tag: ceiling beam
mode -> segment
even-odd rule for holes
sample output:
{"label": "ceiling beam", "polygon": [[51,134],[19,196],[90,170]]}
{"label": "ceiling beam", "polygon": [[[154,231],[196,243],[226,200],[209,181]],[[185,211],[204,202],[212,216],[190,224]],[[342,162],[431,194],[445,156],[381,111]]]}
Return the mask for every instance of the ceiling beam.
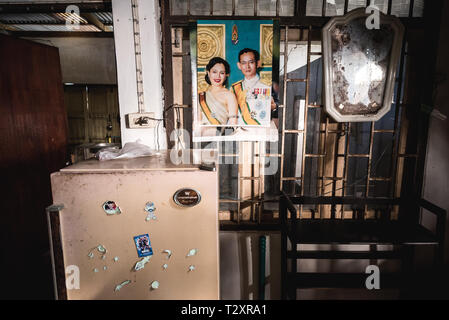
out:
{"label": "ceiling beam", "polygon": [[11,26],[10,26],[6,24],[0,23],[0,30],[15,31],[16,29]]}
{"label": "ceiling beam", "polygon": [[67,5],[75,5],[79,7],[81,13],[104,12],[112,12],[112,5],[110,1],[107,1],[95,3],[77,3],[75,1],[70,3],[38,4],[34,3],[30,4],[0,4],[0,13],[61,13],[66,12]]}
{"label": "ceiling beam", "polygon": [[104,32],[106,32],[110,31],[110,28],[102,23],[93,13],[82,13],[81,16],[85,19],[91,24],[96,26],[99,29]]}
{"label": "ceiling beam", "polygon": [[93,38],[91,37],[104,38],[114,38],[114,32],[87,32],[69,31],[65,32],[65,31],[14,31],[10,33],[18,37],[67,37],[86,37]]}

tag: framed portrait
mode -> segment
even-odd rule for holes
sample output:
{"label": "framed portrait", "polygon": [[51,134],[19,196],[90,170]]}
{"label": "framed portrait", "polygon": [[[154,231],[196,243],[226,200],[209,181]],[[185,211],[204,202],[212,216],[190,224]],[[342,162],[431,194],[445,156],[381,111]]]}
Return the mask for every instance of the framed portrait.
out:
{"label": "framed portrait", "polygon": [[279,81],[272,76],[279,74],[279,26],[276,20],[199,20],[191,26],[190,37],[192,76],[193,142],[212,141],[272,141],[278,138],[277,128],[272,120],[272,111],[277,107],[272,85],[273,81]]}
{"label": "framed portrait", "polygon": [[323,58],[325,89],[325,109],[337,122],[352,122],[377,121],[387,113],[391,107],[394,90],[396,72],[402,48],[404,28],[399,19],[393,16],[388,16],[380,12],[379,28],[368,28],[366,24],[369,16],[364,8],[354,10],[342,17],[333,17],[322,29],[323,41]]}

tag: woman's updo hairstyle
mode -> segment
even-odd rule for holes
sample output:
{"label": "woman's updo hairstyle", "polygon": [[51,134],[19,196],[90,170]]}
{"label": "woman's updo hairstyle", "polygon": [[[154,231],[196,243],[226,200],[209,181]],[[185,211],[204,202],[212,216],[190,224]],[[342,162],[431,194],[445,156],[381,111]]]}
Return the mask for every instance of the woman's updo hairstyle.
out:
{"label": "woman's updo hairstyle", "polygon": [[[216,64],[223,64],[225,68],[225,71],[226,75],[229,75],[230,71],[230,67],[229,63],[225,60],[219,57],[213,57],[206,66],[206,71],[210,71]],[[205,81],[210,85],[211,85],[211,83],[207,73],[206,73],[205,77]],[[226,77],[226,79],[223,84],[225,86],[227,85],[228,77]]]}

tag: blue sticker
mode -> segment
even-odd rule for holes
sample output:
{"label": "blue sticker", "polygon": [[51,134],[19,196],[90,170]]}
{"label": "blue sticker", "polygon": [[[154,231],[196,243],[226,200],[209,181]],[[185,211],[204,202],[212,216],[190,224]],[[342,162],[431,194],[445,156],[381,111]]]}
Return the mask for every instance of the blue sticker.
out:
{"label": "blue sticker", "polygon": [[259,109],[263,108],[264,104],[262,101],[258,100],[256,104],[256,108]]}
{"label": "blue sticker", "polygon": [[153,255],[153,251],[151,245],[149,237],[149,234],[144,234],[142,235],[136,236],[135,235],[134,240],[138,254],[139,257],[143,257],[151,255]]}
{"label": "blue sticker", "polygon": [[264,119],[266,115],[266,112],[265,111],[261,111],[259,115],[260,120],[261,119]]}

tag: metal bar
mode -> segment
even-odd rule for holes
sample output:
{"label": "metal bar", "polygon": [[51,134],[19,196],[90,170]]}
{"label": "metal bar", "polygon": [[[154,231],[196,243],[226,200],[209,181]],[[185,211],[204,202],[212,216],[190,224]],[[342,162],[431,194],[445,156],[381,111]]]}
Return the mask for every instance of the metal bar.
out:
{"label": "metal bar", "polygon": [[190,4],[190,0],[187,0],[187,15],[190,16],[190,6],[191,8]]}
{"label": "metal bar", "polygon": [[308,80],[304,79],[299,79],[287,78],[287,82],[305,82]]}
{"label": "metal bar", "polygon": [[61,237],[60,218],[60,211],[65,207],[62,205],[53,205],[46,208],[49,242],[50,248],[50,252],[55,299],[58,300],[67,300],[67,291],[65,283],[65,276],[64,255],[62,241]]}
{"label": "metal bar", "polygon": [[[325,126],[324,133],[324,141],[322,141],[322,148],[321,153],[322,151],[323,155],[319,155],[324,157],[326,155],[327,149],[326,151],[326,146],[328,135],[328,133],[329,117],[326,116]],[[323,176],[325,176],[326,163],[327,162],[322,159],[322,163],[321,174]],[[325,181],[321,180],[321,190],[318,194],[323,195],[325,191],[324,189],[325,187],[324,182]],[[318,206],[318,214],[321,220],[322,217],[321,214],[321,206]],[[322,114],[324,114],[323,111]],[[321,127],[321,122],[320,125]],[[321,138],[321,133],[320,136]]]}
{"label": "metal bar", "polygon": [[262,200],[258,207],[258,223],[260,224],[262,219],[262,215],[264,199],[264,193],[262,189],[262,185],[264,186],[264,176],[265,178],[264,171],[264,162],[265,164],[264,157],[261,155],[264,154],[264,150],[262,150],[265,146],[264,142],[258,142],[259,150],[258,156],[259,158],[259,178],[263,178],[263,179],[259,179],[259,191],[258,198]]}
{"label": "metal bar", "polygon": [[323,0],[322,3],[322,17],[325,17],[326,16],[326,12],[327,0]]}
{"label": "metal bar", "polygon": [[392,7],[392,0],[388,0],[388,7],[387,14],[390,15],[391,15]]}
{"label": "metal bar", "polygon": [[345,0],[344,7],[344,14],[346,14],[348,10],[348,0]]}
{"label": "metal bar", "polygon": [[318,179],[327,180],[338,181],[342,180],[343,181],[345,180],[344,177],[329,177],[323,176],[325,177],[321,177]]}
{"label": "metal bar", "polygon": [[236,15],[235,14],[235,0],[232,0],[232,16]]}
{"label": "metal bar", "polygon": [[390,181],[393,179],[389,177],[370,177],[369,180],[372,181]]}
{"label": "metal bar", "polygon": [[398,205],[402,204],[406,201],[402,198],[365,198],[347,197],[335,196],[337,197],[323,196],[318,197],[300,196],[292,196],[288,198],[292,204],[349,204],[356,204],[361,205],[365,204],[380,205]]}
{"label": "metal bar", "polygon": [[279,17],[280,13],[280,6],[279,1],[281,0],[276,0],[276,17]]}
{"label": "metal bar", "polygon": [[287,181],[293,181],[302,180],[302,177],[283,177],[282,180]]}
{"label": "metal bar", "polygon": [[[282,16],[278,18],[280,25],[285,26],[303,27],[304,28],[310,26],[318,28],[322,28],[332,17],[311,16],[302,17],[301,20],[293,16]],[[192,15],[188,16],[184,15],[176,15],[172,16],[168,16],[166,21],[170,25],[178,27],[189,25],[190,21],[199,20],[231,20],[235,19],[235,16],[224,15],[215,15],[212,17],[209,15]],[[407,18],[399,17],[399,19],[406,28],[422,28],[424,24],[422,17]],[[244,20],[255,20],[260,18],[252,16],[240,16],[239,14],[238,18]],[[271,18],[267,15],[267,19]],[[70,34],[74,32],[66,32]],[[274,15],[272,18],[276,18]]]}
{"label": "metal bar", "polygon": [[[346,186],[348,174],[348,159],[349,149],[350,129],[351,123],[345,123],[345,132],[346,130],[345,137],[346,140],[345,143],[344,166],[343,170],[344,174],[344,177],[342,187],[342,195],[344,198],[346,191]],[[344,207],[342,204],[341,209],[341,219],[344,219]]]}
{"label": "metal bar", "polygon": [[[190,53],[172,53],[172,57],[179,57],[190,56]],[[181,107],[183,106],[179,106],[177,107]]]}
{"label": "metal bar", "polygon": [[284,133],[303,133],[304,131],[305,130],[295,129],[289,129],[287,130],[283,130]]}
{"label": "metal bar", "polygon": [[[254,181],[256,177],[254,176],[255,174],[255,163],[254,150],[254,146],[256,142],[252,141],[254,142],[251,142],[251,176],[249,180],[251,181],[251,199],[253,199],[255,198],[254,189],[255,189],[254,185]],[[250,220],[253,221],[254,221],[255,209],[254,203],[251,203],[250,214]]]}
{"label": "metal bar", "polygon": [[371,156],[368,154],[349,154],[346,156],[351,157],[365,158],[369,158]]}
{"label": "metal bar", "polygon": [[364,251],[333,251],[317,250],[319,251],[311,250],[304,251],[298,252],[296,256],[293,256],[290,252],[286,254],[288,258],[312,259],[374,259],[399,259],[398,252],[392,251],[378,251],[374,252]]}
{"label": "metal bar", "polygon": [[284,300],[287,298],[287,255],[287,207],[285,203],[286,201],[283,199],[284,195],[281,195],[279,206],[279,216],[281,232],[281,290],[281,299]]}
{"label": "metal bar", "polygon": [[241,207],[241,203],[242,195],[241,197],[242,187],[242,181],[244,181],[240,179],[242,167],[242,162],[240,158],[242,154],[242,142],[239,141],[239,150],[238,169],[238,177],[237,175],[238,181],[238,191],[237,196],[238,194],[237,213],[237,223],[240,224]]}
{"label": "metal bar", "polygon": [[[336,136],[335,137],[334,154],[334,158],[333,177],[336,177],[337,175],[338,159],[338,152],[340,135]],[[332,196],[336,196],[336,182],[338,181],[334,180],[332,184]],[[336,214],[335,206],[332,206],[331,209],[331,218],[334,219],[335,219],[335,212]],[[339,127],[342,124],[338,124]]]}
{"label": "metal bar", "polygon": [[265,154],[261,154],[261,156],[266,157],[282,157],[282,155],[280,154],[275,154],[267,153],[263,153]]}
{"label": "metal bar", "polygon": [[305,157],[321,158],[323,158],[327,155],[325,154],[305,154]]}
{"label": "metal bar", "polygon": [[[365,196],[368,197],[369,195],[370,179],[371,173],[372,157],[372,153],[374,137],[374,130],[375,122],[371,122],[370,138],[369,153],[367,170],[366,189]],[[367,211],[367,205],[365,205],[365,214]]]}
{"label": "metal bar", "polygon": [[[225,199],[219,199],[219,202],[224,203],[239,203],[237,202],[244,203],[257,203],[262,202],[262,199],[259,199],[255,198],[253,199],[243,200],[241,199],[237,200]],[[267,202],[269,202],[268,200]]]}
{"label": "metal bar", "polygon": [[374,130],[374,133],[394,133],[394,130],[382,129],[378,129]]}
{"label": "metal bar", "polygon": [[245,180],[250,180],[252,181],[261,179],[259,178],[261,177],[257,177],[251,176],[253,177],[241,177],[238,179]]}
{"label": "metal bar", "polygon": [[[281,154],[284,155],[285,147],[285,121],[286,115],[287,95],[287,80],[288,74],[287,75],[288,52],[288,31],[289,27],[287,25],[285,28],[284,50],[283,55],[284,53],[284,67],[283,90],[283,102],[282,123],[281,146]],[[281,159],[280,176],[280,191],[283,191],[283,180],[284,162],[284,158],[282,155]]]}
{"label": "metal bar", "polygon": [[392,159],[391,157],[392,164],[390,167],[389,174],[392,179],[389,188],[389,194],[392,198],[396,194],[397,190],[396,187],[397,171],[399,164],[399,158],[403,156],[399,152],[402,127],[400,124],[400,115],[402,115],[401,111],[403,107],[402,102],[402,85],[404,73],[406,50],[407,29],[405,29],[401,53],[399,70],[396,96],[395,97],[395,107],[396,105],[395,115],[393,139],[394,139],[392,149]]}
{"label": "metal bar", "polygon": [[[309,105],[309,101],[310,73],[310,62],[311,42],[310,31],[313,29],[310,25],[308,29],[309,30],[308,34],[307,45],[307,65],[306,76],[307,82],[306,80],[305,97],[305,106]],[[302,157],[301,177],[304,177],[305,169],[305,161],[306,145],[307,127],[308,112],[308,108],[304,108],[304,129],[305,133],[303,133]],[[304,180],[302,180],[301,187],[301,195],[304,195]],[[302,206],[300,206],[299,216],[301,219],[302,213]]]}
{"label": "metal bar", "polygon": [[220,154],[220,157],[238,157],[238,154]]}

